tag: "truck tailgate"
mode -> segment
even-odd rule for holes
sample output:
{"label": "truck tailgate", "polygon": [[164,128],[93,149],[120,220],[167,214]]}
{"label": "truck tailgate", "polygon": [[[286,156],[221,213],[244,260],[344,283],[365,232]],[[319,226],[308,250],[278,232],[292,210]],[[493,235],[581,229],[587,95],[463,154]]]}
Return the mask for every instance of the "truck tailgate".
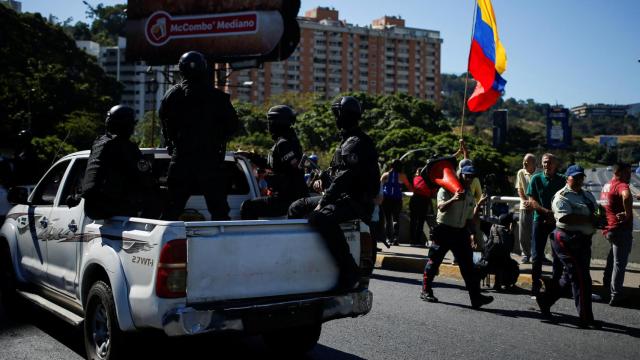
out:
{"label": "truck tailgate", "polygon": [[[187,303],[195,303],[286,295],[325,292],[334,287],[337,281],[338,269],[321,236],[308,225],[306,220],[275,220],[271,221],[238,221],[196,222],[186,223],[188,260],[187,269]],[[342,225],[354,260],[359,263],[360,246],[358,221]]]}

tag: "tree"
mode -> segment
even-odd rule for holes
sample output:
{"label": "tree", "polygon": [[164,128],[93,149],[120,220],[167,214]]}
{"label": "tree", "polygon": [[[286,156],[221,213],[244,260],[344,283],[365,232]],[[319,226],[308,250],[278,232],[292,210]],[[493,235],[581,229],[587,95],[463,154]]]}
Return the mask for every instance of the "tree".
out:
{"label": "tree", "polygon": [[147,148],[148,147],[158,147],[162,142],[161,122],[157,112],[148,111],[144,115],[142,120],[137,125],[134,133],[133,140],[141,147]]}
{"label": "tree", "polygon": [[54,141],[52,137],[70,146],[59,147],[62,152],[73,148],[87,148],[88,139],[94,140],[105,113],[120,98],[121,86],[112,78],[108,77],[92,58],[76,47],[75,42],[58,26],[50,24],[38,14],[18,14],[13,11],[0,7],[0,101],[0,143],[11,144],[13,140],[12,136],[22,129],[30,129],[35,138],[33,142],[43,145],[38,148],[45,151],[44,157],[61,152],[54,152],[46,150]]}
{"label": "tree", "polygon": [[118,36],[122,36],[124,33],[124,29],[127,19],[126,12],[127,4],[119,4],[111,6],[105,6],[101,3],[93,7],[85,2],[88,8],[86,12],[87,16],[92,20],[91,28],[92,40],[107,46],[116,46]]}

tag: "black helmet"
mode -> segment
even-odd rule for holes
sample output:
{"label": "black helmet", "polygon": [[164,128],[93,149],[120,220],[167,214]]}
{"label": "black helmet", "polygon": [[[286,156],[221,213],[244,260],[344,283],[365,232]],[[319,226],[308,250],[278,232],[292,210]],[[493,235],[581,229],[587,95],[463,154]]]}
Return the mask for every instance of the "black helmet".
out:
{"label": "black helmet", "polygon": [[108,111],[105,123],[107,131],[108,132],[115,135],[130,137],[133,133],[136,122],[135,115],[135,111],[130,107],[123,105],[116,105]]}
{"label": "black helmet", "polygon": [[268,109],[267,116],[269,132],[273,134],[278,134],[290,128],[295,123],[296,119],[296,114],[292,108],[286,105],[278,105]]}
{"label": "black helmet", "polygon": [[332,111],[336,119],[336,124],[339,129],[349,129],[357,126],[362,114],[360,103],[356,98],[350,96],[346,96],[337,99],[331,106]]}
{"label": "black helmet", "polygon": [[207,72],[207,62],[205,57],[202,53],[195,51],[190,51],[185,53],[180,57],[179,64],[178,63],[180,72],[184,78],[189,79],[196,79],[205,76]]}

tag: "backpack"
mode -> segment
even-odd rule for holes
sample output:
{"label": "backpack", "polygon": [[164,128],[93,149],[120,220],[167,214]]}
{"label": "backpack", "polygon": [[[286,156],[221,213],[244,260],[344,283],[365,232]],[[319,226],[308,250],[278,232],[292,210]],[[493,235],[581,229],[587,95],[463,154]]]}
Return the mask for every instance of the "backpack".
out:
{"label": "backpack", "polygon": [[510,252],[513,246],[514,240],[513,234],[509,231],[507,227],[497,224],[493,224],[490,229],[488,238],[484,248],[483,258],[490,263],[501,263],[510,258]]}
{"label": "backpack", "polygon": [[510,253],[514,243],[514,239],[513,234],[509,231],[507,227],[497,224],[492,224],[479,267],[483,278],[488,274],[496,274],[496,279],[494,285],[494,289],[501,289],[503,286],[507,288],[513,287],[517,282],[520,273],[518,263],[510,257]]}

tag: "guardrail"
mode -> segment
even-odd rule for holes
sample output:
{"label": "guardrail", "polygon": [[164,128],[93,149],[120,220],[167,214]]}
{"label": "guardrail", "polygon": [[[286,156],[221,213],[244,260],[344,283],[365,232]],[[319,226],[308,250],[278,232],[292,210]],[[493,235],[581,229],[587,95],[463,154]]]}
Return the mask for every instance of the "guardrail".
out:
{"label": "guardrail", "polygon": [[[491,202],[504,203],[506,203],[510,205],[515,205],[520,203],[520,199],[519,197],[509,196],[493,196],[490,198]],[[633,208],[636,209],[640,209],[640,202],[633,202]],[[602,205],[603,203],[601,200],[597,200],[598,204]]]}

